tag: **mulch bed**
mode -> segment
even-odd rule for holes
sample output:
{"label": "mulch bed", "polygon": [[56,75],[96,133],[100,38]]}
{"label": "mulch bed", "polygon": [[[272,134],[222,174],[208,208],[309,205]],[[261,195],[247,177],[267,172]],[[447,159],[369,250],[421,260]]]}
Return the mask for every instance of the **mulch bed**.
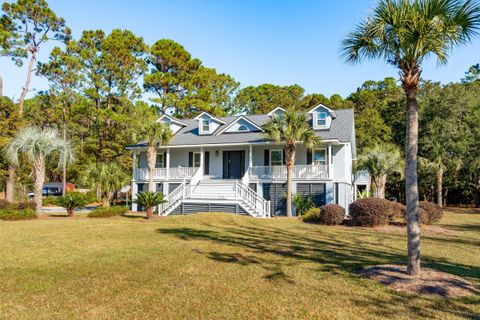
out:
{"label": "mulch bed", "polygon": [[480,290],[470,282],[458,276],[426,268],[422,268],[422,272],[420,277],[412,277],[407,274],[406,270],[406,266],[400,265],[381,265],[362,269],[359,274],[364,277],[371,279],[388,286],[396,291],[424,295],[446,297],[446,298],[455,297],[462,297],[480,294]]}

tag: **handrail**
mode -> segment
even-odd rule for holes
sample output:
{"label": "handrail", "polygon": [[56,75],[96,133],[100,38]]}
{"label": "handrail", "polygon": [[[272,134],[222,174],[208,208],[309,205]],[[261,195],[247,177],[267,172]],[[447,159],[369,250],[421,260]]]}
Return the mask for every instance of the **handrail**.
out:
{"label": "handrail", "polygon": [[[308,180],[321,179],[328,179],[332,176],[331,172],[332,172],[331,168],[327,165],[312,164],[310,165],[293,165],[292,178],[295,179],[304,179]],[[254,166],[249,169],[249,178],[253,180],[264,179],[278,179],[283,180],[287,179],[287,167],[282,165],[283,166]]]}
{"label": "handrail", "polygon": [[235,190],[236,198],[239,200],[245,201],[249,206],[255,209],[255,211],[259,212],[262,217],[271,217],[270,207],[271,209],[270,201],[268,201],[262,197],[248,186],[237,180],[235,182]]}
{"label": "handrail", "polygon": [[[153,172],[154,179],[166,180],[168,175],[168,180],[176,180],[191,179],[196,172],[198,171],[198,167],[174,167],[170,168],[155,168]],[[138,168],[136,171],[136,180],[149,180],[149,172],[148,168]]]}

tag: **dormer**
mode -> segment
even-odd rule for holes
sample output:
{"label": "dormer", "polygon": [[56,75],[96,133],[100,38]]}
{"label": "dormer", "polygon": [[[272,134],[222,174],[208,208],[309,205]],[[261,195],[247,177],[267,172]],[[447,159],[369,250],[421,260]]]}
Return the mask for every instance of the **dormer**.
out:
{"label": "dormer", "polygon": [[176,134],[179,130],[188,125],[184,123],[179,120],[167,115],[162,115],[161,117],[157,119],[157,122],[162,122],[168,125],[169,125],[172,135]]}
{"label": "dormer", "polygon": [[209,135],[214,133],[220,125],[225,124],[225,122],[217,118],[212,116],[205,112],[203,112],[194,119],[198,121],[198,133],[201,135]]}
{"label": "dormer", "polygon": [[277,107],[267,114],[273,118],[275,116],[281,119],[283,118],[283,116],[286,112],[286,110],[280,107]]}
{"label": "dormer", "polygon": [[262,128],[247,118],[241,115],[242,116],[239,116],[233,121],[219,132],[216,134],[219,135],[223,133],[236,133],[257,132],[262,132],[263,130]]}
{"label": "dormer", "polygon": [[332,120],[336,118],[336,116],[335,112],[331,109],[323,105],[324,104],[319,104],[319,105],[315,107],[308,111],[309,114],[311,114],[312,120],[312,125],[314,130],[329,129],[331,124]]}

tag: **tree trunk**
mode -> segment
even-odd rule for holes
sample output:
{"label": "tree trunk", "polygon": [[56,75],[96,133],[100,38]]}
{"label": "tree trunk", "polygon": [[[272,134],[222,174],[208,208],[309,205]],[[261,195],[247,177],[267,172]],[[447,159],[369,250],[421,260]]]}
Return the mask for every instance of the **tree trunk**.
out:
{"label": "tree trunk", "polygon": [[37,157],[34,161],[34,175],[35,173],[34,182],[34,198],[36,205],[36,210],[37,214],[41,214],[42,212],[42,200],[43,195],[42,194],[43,185],[45,180],[45,163],[44,158],[40,157]]}
{"label": "tree trunk", "polygon": [[[66,169],[66,161],[64,160],[62,164],[62,183],[63,187],[62,192],[63,197],[66,193],[66,187],[67,179],[66,174],[67,176]],[[64,104],[63,109],[63,140],[65,144],[67,139],[66,126],[66,109]]]}
{"label": "tree trunk", "polygon": [[443,170],[441,169],[439,169],[436,174],[437,182],[437,202],[438,206],[443,207],[443,198],[442,194],[443,186]]}
{"label": "tree trunk", "polygon": [[153,179],[156,161],[156,145],[154,144],[149,144],[147,148],[147,159],[149,176],[148,191],[153,192],[155,192],[155,185]]}
{"label": "tree trunk", "polygon": [[407,274],[414,276],[419,276],[421,271],[420,264],[420,235],[419,218],[418,195],[417,172],[418,135],[418,105],[416,97],[417,90],[416,86],[406,87],[407,109],[406,146],[406,196],[407,218],[407,241],[408,253]]}
{"label": "tree trunk", "polygon": [[22,89],[22,92],[19,99],[18,103],[19,109],[18,108],[19,117],[23,117],[23,111],[24,103],[26,96],[28,93],[31,80],[31,77],[35,60],[36,60],[36,56],[37,48],[31,48],[30,51],[32,55],[31,56],[28,67],[27,72],[27,77],[24,85]]}
{"label": "tree trunk", "polygon": [[3,79],[0,75],[0,97],[4,96],[3,95]]}
{"label": "tree trunk", "polygon": [[147,219],[149,219],[153,218],[153,207],[149,207],[147,208],[146,209],[146,215]]}
{"label": "tree trunk", "polygon": [[14,188],[15,182],[15,167],[9,164],[8,169],[8,175],[6,183],[6,201],[12,204],[15,200]]}
{"label": "tree trunk", "polygon": [[291,217],[293,216],[292,211],[292,177],[293,169],[295,161],[295,145],[294,143],[290,143],[285,146],[284,150],[285,154],[287,169],[287,196],[286,201],[287,217]]}
{"label": "tree trunk", "polygon": [[69,217],[74,217],[74,208],[69,208],[68,210],[67,208],[67,213]]}
{"label": "tree trunk", "polygon": [[374,179],[373,180],[374,189],[373,196],[377,198],[385,199],[385,189],[387,176],[386,175],[382,175],[380,176],[379,176]]}

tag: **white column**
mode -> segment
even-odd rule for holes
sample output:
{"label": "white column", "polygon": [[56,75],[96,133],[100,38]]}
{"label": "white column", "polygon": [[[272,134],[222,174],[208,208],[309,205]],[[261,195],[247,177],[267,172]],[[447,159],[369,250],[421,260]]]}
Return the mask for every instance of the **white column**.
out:
{"label": "white column", "polygon": [[131,188],[133,189],[131,191],[132,195],[132,211],[136,212],[137,210],[137,204],[133,202],[137,197],[138,189],[138,184],[134,181],[132,179],[132,184]]}
{"label": "white column", "polygon": [[328,169],[329,179],[333,179],[333,163],[332,158],[333,160],[332,153],[332,145],[330,144],[328,144]]}
{"label": "white column", "polygon": [[166,153],[166,157],[165,161],[166,163],[166,179],[168,182],[169,178],[170,174],[169,175],[170,163],[170,148],[167,148]]}
{"label": "white column", "polygon": [[137,152],[135,151],[133,151],[132,160],[132,180],[136,180],[137,172]]}
{"label": "white column", "polygon": [[249,165],[248,165],[250,169],[253,165],[253,148],[251,143],[249,146]]}
{"label": "white column", "polygon": [[200,149],[200,168],[201,172],[200,170],[202,176],[203,176],[204,170],[204,150],[202,146]]}
{"label": "white column", "polygon": [[134,150],[132,156],[132,174],[131,187],[132,207],[132,211],[137,211],[137,204],[132,201],[137,198],[136,197],[138,190],[138,186],[136,182],[137,172],[137,151]]}

